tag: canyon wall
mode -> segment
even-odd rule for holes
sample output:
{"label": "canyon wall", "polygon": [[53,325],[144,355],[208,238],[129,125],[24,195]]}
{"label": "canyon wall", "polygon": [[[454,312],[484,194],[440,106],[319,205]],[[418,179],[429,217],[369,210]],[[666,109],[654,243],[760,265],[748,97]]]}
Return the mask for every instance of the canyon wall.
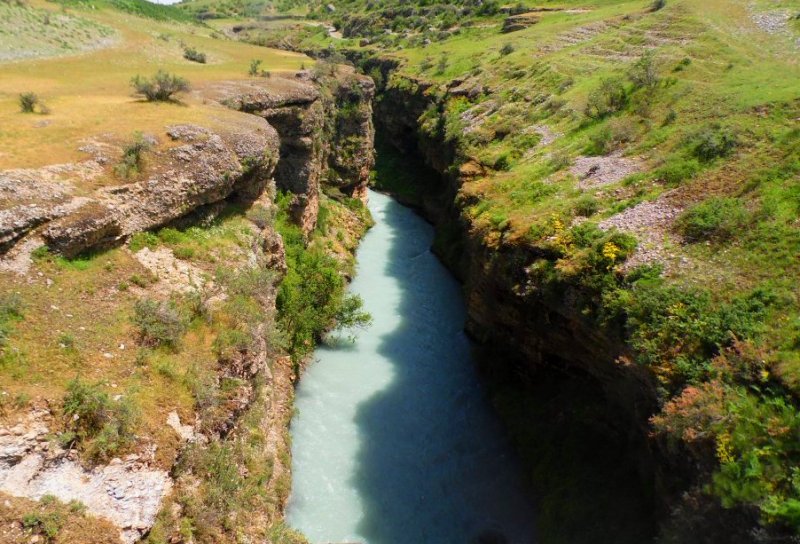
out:
{"label": "canyon wall", "polygon": [[[373,162],[372,81],[348,69],[334,69],[320,77],[307,72],[243,81],[217,82],[195,90],[207,105],[240,110],[234,121],[215,119],[207,124],[165,126],[164,134],[142,136],[146,166],[129,180],[114,173],[114,159],[123,150],[117,141],[98,141],[85,148],[92,158],[81,163],[0,172],[0,189],[4,197],[4,209],[0,213],[0,263],[4,270],[25,276],[41,247],[68,259],[122,245],[135,234],[168,226],[184,227],[207,224],[231,203],[248,208],[254,204],[274,215],[276,190],[290,193],[292,217],[307,235],[315,228],[322,189],[363,198]],[[203,477],[195,473],[172,474],[179,459],[157,460],[155,451],[139,452],[88,468],[75,450],[46,439],[61,427],[59,408],[49,400],[40,402],[11,429],[0,428],[0,493],[35,499],[50,494],[65,502],[80,500],[90,513],[113,522],[125,543],[139,540],[160,519],[159,531],[179,531],[185,502],[197,492]],[[246,249],[222,266],[235,270],[251,268],[270,271],[271,284],[261,286],[253,298],[265,320],[248,333],[253,341],[219,355],[217,382],[229,383],[225,402],[188,420],[170,412],[165,423],[180,437],[181,449],[203,450],[241,439],[241,419],[248,413],[265,437],[265,451],[275,460],[263,491],[275,499],[270,510],[254,515],[245,529],[259,532],[279,518],[288,492],[288,428],[296,368],[271,343],[269,328],[275,329],[277,286],[287,268],[283,243],[271,219],[254,220]],[[160,299],[197,288],[193,281],[205,273],[165,248],[144,248],[131,253],[157,278],[152,286],[142,286],[140,296]],[[206,284],[200,302],[210,308],[230,295],[216,279]],[[118,182],[87,191],[87,182],[111,178]]]}

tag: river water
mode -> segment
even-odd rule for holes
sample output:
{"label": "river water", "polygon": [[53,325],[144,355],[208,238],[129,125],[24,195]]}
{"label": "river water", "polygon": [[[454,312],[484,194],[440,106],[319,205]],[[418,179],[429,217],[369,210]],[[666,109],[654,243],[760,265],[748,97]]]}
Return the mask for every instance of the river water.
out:
{"label": "river water", "polygon": [[368,204],[376,223],[359,246],[357,273],[349,290],[360,295],[374,322],[352,342],[345,339],[317,349],[315,361],[302,376],[296,396],[297,412],[292,422],[293,485],[286,520],[314,544],[350,542],[368,544],[413,544],[534,543],[533,503],[523,482],[522,470],[484,394],[472,359],[470,343],[462,331],[466,313],[460,286],[429,250],[434,230],[413,212],[384,195],[371,191]]}

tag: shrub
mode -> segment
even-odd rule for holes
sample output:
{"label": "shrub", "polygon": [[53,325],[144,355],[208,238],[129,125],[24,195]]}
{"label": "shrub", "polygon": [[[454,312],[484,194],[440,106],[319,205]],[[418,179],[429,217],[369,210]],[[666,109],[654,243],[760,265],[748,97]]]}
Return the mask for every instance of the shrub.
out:
{"label": "shrub", "polygon": [[250,61],[248,73],[249,75],[254,77],[259,75],[260,71],[260,67],[263,61],[258,59],[254,59]]}
{"label": "shrub", "polygon": [[628,78],[633,84],[635,88],[647,88],[651,89],[657,87],[660,81],[657,70],[654,53],[651,51],[647,51],[632,65],[628,71]]}
{"label": "shrub", "polygon": [[190,47],[184,48],[184,58],[191,61],[206,64],[206,54]]}
{"label": "shrub", "polygon": [[179,246],[173,250],[174,256],[178,259],[184,260],[188,260],[192,259],[195,255],[195,249],[190,246]]}
{"label": "shrub", "polygon": [[[65,520],[56,512],[48,513],[33,513],[24,515],[22,519],[22,526],[31,533],[37,535],[44,537],[46,542],[52,542],[58,535],[62,527]],[[45,501],[43,496],[42,501]]]}
{"label": "shrub", "polygon": [[27,92],[19,95],[19,100],[20,110],[24,113],[34,113],[37,106],[40,102],[38,97],[35,93],[31,92]]}
{"label": "shrub", "polygon": [[189,90],[189,84],[187,80],[174,74],[170,74],[160,69],[151,80],[150,79],[137,75],[131,80],[131,84],[137,94],[143,95],[147,101],[171,101],[173,95],[180,92],[185,92]]}
{"label": "shrub", "polygon": [[713,197],[688,209],[678,218],[677,225],[679,231],[687,240],[692,241],[710,240],[723,241],[731,237],[746,221],[747,213],[740,201],[733,198],[725,198]]}
{"label": "shrub", "polygon": [[511,161],[508,153],[503,153],[494,161],[493,166],[494,169],[500,171],[505,171],[510,170],[511,166]]}
{"label": "shrub", "polygon": [[653,1],[650,7],[650,12],[654,12],[658,11],[662,9],[666,6],[666,0],[653,0]]}
{"label": "shrub", "polygon": [[157,235],[148,231],[144,231],[134,234],[130,239],[129,244],[129,248],[133,253],[137,252],[145,247],[150,248],[148,249],[153,250],[159,245],[159,239]]}
{"label": "shrub", "polygon": [[699,159],[706,162],[730,155],[738,144],[738,138],[730,129],[722,128],[718,125],[714,125],[704,129],[692,137],[690,141],[693,154]]}
{"label": "shrub", "polygon": [[446,56],[442,56],[439,60],[436,67],[436,71],[435,73],[436,75],[440,75],[444,74],[447,69],[448,65],[447,57]]}
{"label": "shrub", "polygon": [[141,132],[136,132],[131,142],[124,146],[121,160],[115,167],[115,173],[121,177],[128,178],[138,173],[143,169],[144,163],[144,153],[152,148],[150,141],[146,140]]}
{"label": "shrub", "polygon": [[133,322],[139,330],[140,341],[143,345],[151,347],[166,346],[174,349],[178,347],[180,341],[186,329],[185,325],[175,306],[172,302],[160,302],[150,299],[141,299],[135,304]]}
{"label": "shrub", "polygon": [[238,353],[244,353],[250,350],[253,345],[253,339],[250,334],[236,329],[224,329],[219,334],[212,344],[213,351],[218,360],[224,363],[232,361]]}
{"label": "shrub", "polygon": [[628,94],[624,84],[620,78],[608,78],[602,80],[600,87],[591,92],[588,98],[585,110],[585,114],[589,117],[594,119],[598,119],[620,111],[627,105],[628,99]]}
{"label": "shrub", "polygon": [[105,460],[130,443],[134,437],[133,432],[136,416],[135,410],[130,401],[123,400],[119,401],[112,400],[106,392],[102,390],[99,384],[91,385],[76,378],[67,385],[67,392],[62,403],[62,409],[70,432],[66,433],[66,442],[71,443],[79,442],[90,457],[95,460]]}
{"label": "shrub", "polygon": [[673,68],[673,72],[678,72],[682,71],[692,64],[691,63],[691,58],[687,57],[685,57],[679,61],[677,65]]}
{"label": "shrub", "polygon": [[591,195],[583,195],[575,202],[574,209],[576,215],[584,217],[590,217],[599,211],[599,203],[595,197]]}
{"label": "shrub", "polygon": [[279,312],[279,323],[286,336],[286,344],[295,363],[312,351],[315,343],[327,329],[334,326],[343,327],[366,327],[371,321],[369,314],[363,311],[361,298],[345,293],[345,282],[339,271],[340,263],[319,247],[306,247],[298,228],[281,220],[277,223],[286,244],[288,270],[279,288],[276,302]]}
{"label": "shrub", "polygon": [[513,45],[510,43],[506,43],[500,50],[500,54],[501,56],[505,56],[512,53],[515,49]]}

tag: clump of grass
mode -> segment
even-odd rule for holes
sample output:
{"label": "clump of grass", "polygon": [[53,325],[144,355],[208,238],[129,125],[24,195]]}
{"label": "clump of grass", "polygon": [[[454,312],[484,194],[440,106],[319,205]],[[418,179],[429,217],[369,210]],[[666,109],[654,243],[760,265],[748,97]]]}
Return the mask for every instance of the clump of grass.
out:
{"label": "clump of grass", "polygon": [[206,58],[206,54],[201,52],[194,48],[190,47],[186,47],[183,54],[184,58],[190,61],[205,64],[207,60]]}
{"label": "clump of grass", "polygon": [[146,247],[151,250],[153,250],[159,245],[159,239],[157,235],[149,231],[137,232],[132,236],[129,242],[129,247],[132,252],[137,252]]}
{"label": "clump of grass", "polygon": [[148,151],[152,148],[151,142],[146,139],[141,132],[137,132],[132,140],[124,146],[121,160],[115,167],[115,173],[119,176],[125,178],[129,178],[141,172],[144,166],[144,153]]}
{"label": "clump of grass", "polygon": [[656,12],[662,9],[666,6],[666,0],[653,0],[650,7],[650,11],[652,12]]}
{"label": "clump of grass", "polygon": [[143,95],[147,101],[169,101],[173,100],[173,95],[181,92],[185,92],[189,90],[189,84],[187,80],[179,76],[160,70],[151,79],[137,75],[131,80],[131,84],[134,89],[136,94]]}
{"label": "clump of grass", "polygon": [[680,233],[689,241],[702,241],[706,240],[723,241],[728,239],[738,231],[746,221],[747,213],[741,202],[734,198],[726,198],[714,197],[691,207],[678,218],[677,227]]}
{"label": "clump of grass", "polygon": [[136,302],[132,321],[139,331],[140,342],[144,345],[150,347],[166,346],[173,349],[177,349],[186,330],[186,326],[174,303],[170,302],[161,302],[147,298]]}
{"label": "clump of grass", "polygon": [[515,49],[512,43],[506,43],[500,50],[500,54],[501,56],[505,56],[514,52]]}
{"label": "clump of grass", "polygon": [[90,459],[97,461],[106,460],[131,443],[134,437],[133,430],[136,417],[136,411],[131,401],[124,398],[120,400],[112,400],[99,384],[89,384],[77,378],[68,383],[67,392],[62,403],[62,410],[66,420],[68,431],[62,435],[62,443],[80,445]]}
{"label": "clump of grass", "polygon": [[[30,513],[23,516],[22,521],[23,528],[29,533],[38,537],[43,537],[45,542],[53,542],[58,535],[65,521],[59,513],[55,512],[47,513]],[[41,501],[46,501],[44,496]]]}
{"label": "clump of grass", "polygon": [[0,353],[7,346],[11,329],[12,323],[23,318],[23,305],[21,297],[17,293],[12,293],[0,296]]}

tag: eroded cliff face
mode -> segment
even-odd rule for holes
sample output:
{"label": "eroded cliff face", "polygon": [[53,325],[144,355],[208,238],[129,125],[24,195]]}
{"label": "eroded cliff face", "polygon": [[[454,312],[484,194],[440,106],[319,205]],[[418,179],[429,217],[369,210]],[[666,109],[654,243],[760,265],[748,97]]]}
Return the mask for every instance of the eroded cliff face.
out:
{"label": "eroded cliff face", "polygon": [[[89,513],[112,521],[124,542],[134,542],[149,532],[161,511],[159,532],[180,532],[185,501],[195,500],[204,475],[189,470],[176,478],[170,471],[182,451],[199,452],[246,440],[241,420],[245,414],[265,445],[262,452],[270,457],[270,476],[263,489],[273,499],[269,508],[248,520],[246,530],[258,531],[279,519],[288,490],[288,432],[295,369],[288,357],[282,357],[270,340],[276,314],[276,289],[286,267],[283,241],[268,218],[274,215],[276,189],[293,195],[294,218],[306,234],[315,228],[322,183],[355,197],[364,196],[373,158],[371,102],[375,90],[371,80],[347,71],[338,71],[317,82],[306,72],[263,80],[231,81],[195,90],[208,102],[242,111],[233,121],[215,120],[207,125],[167,125],[163,134],[143,135],[147,147],[144,170],[131,181],[112,173],[122,142],[94,140],[84,148],[92,157],[82,163],[0,172],[0,269],[35,284],[32,253],[40,247],[67,258],[119,246],[135,234],[169,225],[199,225],[218,215],[230,203],[264,210],[264,218],[254,220],[238,236],[238,250],[222,254],[218,265],[233,270],[270,271],[248,304],[255,305],[264,319],[247,330],[248,341],[219,353],[214,384],[225,384],[224,400],[190,417],[170,412],[163,423],[175,434],[170,452],[157,451],[149,437],[141,437],[134,454],[89,467],[73,448],[48,439],[63,426],[57,399],[37,400],[29,411],[22,411],[0,428],[0,492],[38,500],[48,493],[65,502],[77,500],[86,505]],[[128,252],[152,277],[137,296],[163,300],[197,291],[201,305],[211,314],[233,294],[212,273],[176,256],[169,248],[143,248]]]}
{"label": "eroded cliff face", "polygon": [[320,183],[337,188],[349,196],[364,198],[371,168],[373,164],[374,130],[372,124],[372,102],[375,90],[372,80],[347,67],[335,67],[328,73],[299,72],[293,80],[286,79],[272,84],[269,90],[257,85],[216,85],[210,91],[215,98],[237,109],[266,119],[277,131],[280,141],[279,153],[280,157],[275,174],[278,189],[295,194],[292,206],[295,220],[307,235],[315,227],[319,205]]}
{"label": "eroded cliff face", "polygon": [[377,66],[386,76],[395,78],[377,99],[375,111],[379,137],[405,153],[422,157],[440,176],[428,185],[416,188],[417,197],[402,199],[415,206],[437,226],[438,239],[433,248],[448,266],[464,283],[468,312],[467,331],[487,349],[483,364],[490,375],[513,375],[513,380],[534,385],[546,375],[578,380],[595,390],[599,400],[593,417],[605,434],[616,437],[626,455],[620,462],[635,465],[634,476],[640,478],[644,496],[657,497],[656,503],[646,508],[650,513],[661,508],[673,497],[675,474],[662,477],[670,469],[686,470],[660,454],[658,444],[649,440],[648,419],[658,408],[656,384],[652,376],[632,361],[619,323],[600,328],[595,321],[586,317],[584,310],[592,295],[577,285],[559,285],[557,289],[546,288],[536,279],[533,263],[549,257],[542,249],[491,234],[476,226],[464,211],[472,202],[460,189],[463,184],[482,172],[477,164],[460,155],[453,143],[435,137],[435,131],[427,130],[424,123],[431,123],[431,112],[441,111],[444,99],[464,93],[465,81],[440,87],[392,73],[392,62],[373,58],[371,68]]}

